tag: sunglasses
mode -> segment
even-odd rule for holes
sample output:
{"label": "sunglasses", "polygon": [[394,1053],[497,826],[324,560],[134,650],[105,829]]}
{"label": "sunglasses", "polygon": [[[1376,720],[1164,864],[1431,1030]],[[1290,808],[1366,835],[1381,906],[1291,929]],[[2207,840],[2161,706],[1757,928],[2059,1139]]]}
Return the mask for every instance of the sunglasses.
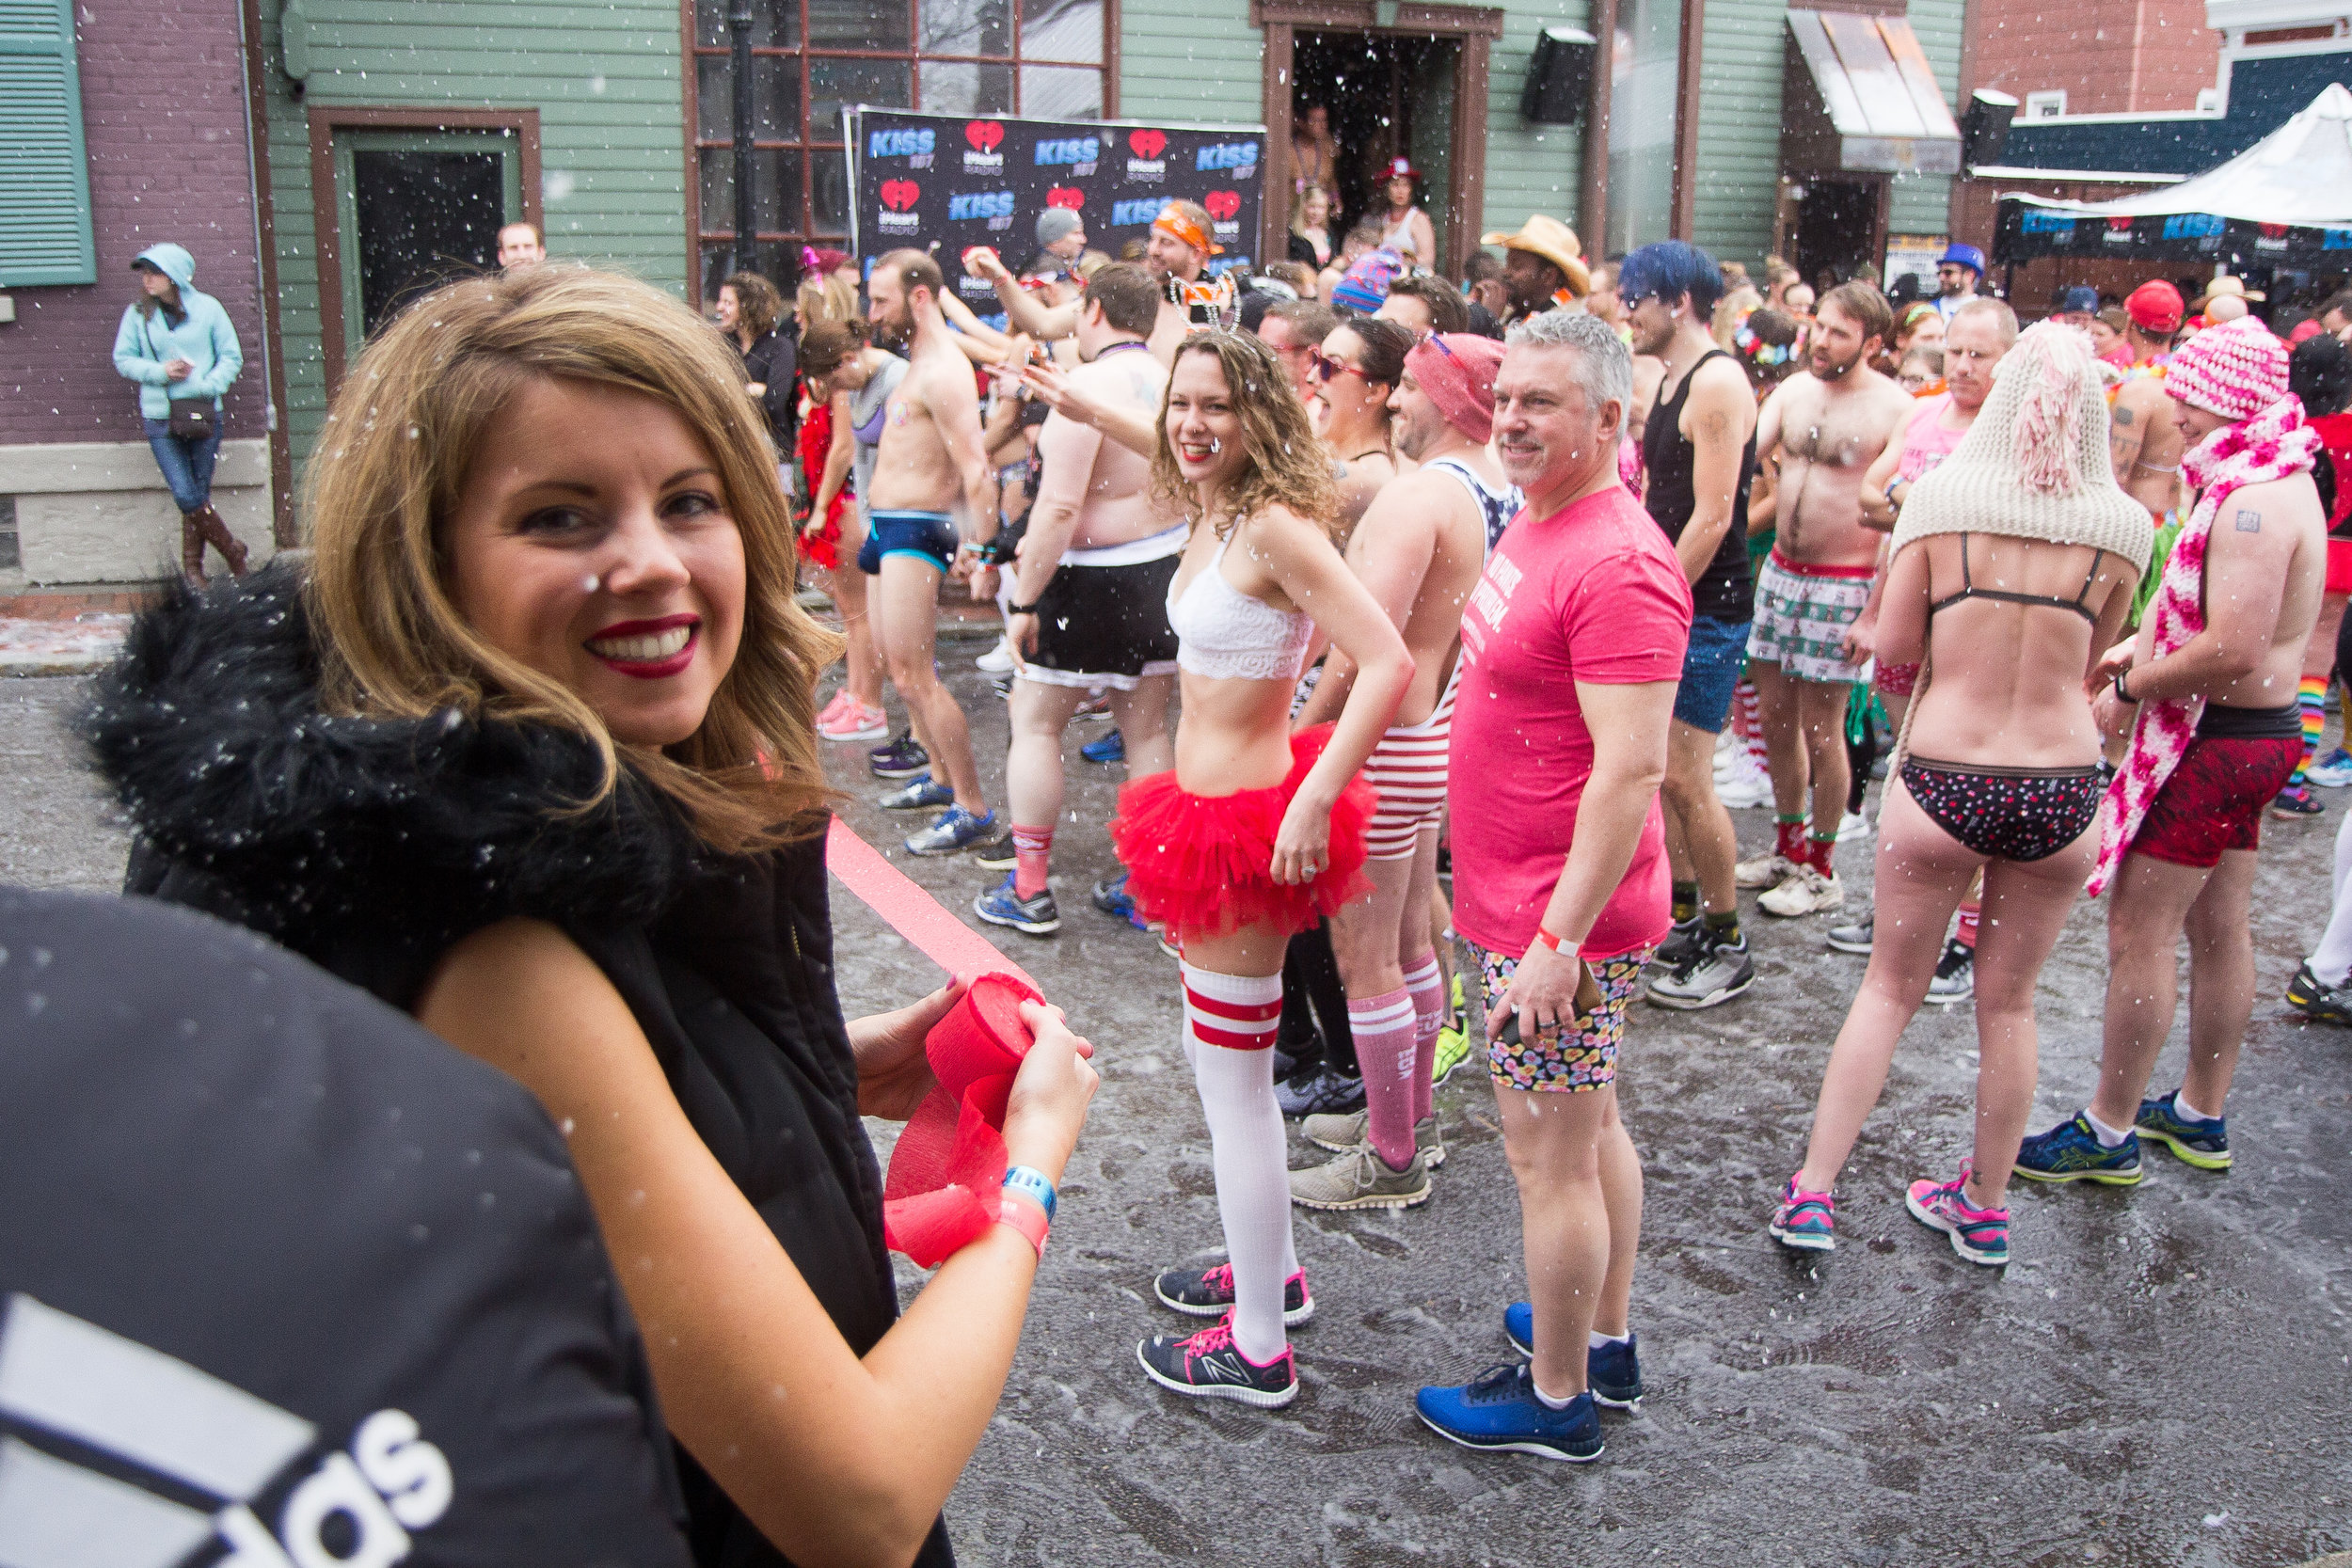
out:
{"label": "sunglasses", "polygon": [[1344,373],[1353,373],[1363,379],[1365,373],[1359,368],[1332,358],[1318,349],[1309,349],[1309,361],[1311,373],[1319,380],[1327,381]]}

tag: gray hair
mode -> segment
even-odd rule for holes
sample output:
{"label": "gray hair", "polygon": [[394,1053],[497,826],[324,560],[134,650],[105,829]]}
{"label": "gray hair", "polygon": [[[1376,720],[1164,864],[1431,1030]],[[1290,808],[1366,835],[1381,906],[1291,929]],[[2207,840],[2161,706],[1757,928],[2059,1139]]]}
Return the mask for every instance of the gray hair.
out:
{"label": "gray hair", "polygon": [[1581,388],[1594,410],[1612,399],[1629,410],[1632,388],[1631,353],[1608,323],[1581,309],[1554,309],[1525,319],[1509,328],[1505,347],[1567,348],[1577,352],[1571,379]]}

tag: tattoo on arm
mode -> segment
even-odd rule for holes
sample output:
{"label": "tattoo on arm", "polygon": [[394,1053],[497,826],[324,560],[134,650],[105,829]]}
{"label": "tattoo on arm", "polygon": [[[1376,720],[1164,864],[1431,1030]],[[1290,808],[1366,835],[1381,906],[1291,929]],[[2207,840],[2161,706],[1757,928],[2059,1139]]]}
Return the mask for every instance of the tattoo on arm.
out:
{"label": "tattoo on arm", "polygon": [[2112,410],[2113,422],[2120,424],[2132,424],[2136,417],[2131,407],[2119,405]]}
{"label": "tattoo on arm", "polygon": [[2235,513],[2233,520],[2235,531],[2243,532],[2259,532],[2261,526],[2261,515],[2258,511],[2242,509]]}

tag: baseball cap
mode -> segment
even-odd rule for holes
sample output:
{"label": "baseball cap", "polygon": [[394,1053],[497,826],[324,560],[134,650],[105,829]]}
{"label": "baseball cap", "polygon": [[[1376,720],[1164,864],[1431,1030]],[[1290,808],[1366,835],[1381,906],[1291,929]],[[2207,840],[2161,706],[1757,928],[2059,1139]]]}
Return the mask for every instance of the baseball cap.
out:
{"label": "baseball cap", "polygon": [[2185,315],[2185,305],[2179,291],[2169,282],[2159,279],[2142,283],[2125,299],[2125,309],[2132,322],[2146,331],[2167,333],[2179,331]]}
{"label": "baseball cap", "polygon": [[2099,297],[2096,289],[2089,286],[2077,285],[2064,289],[2058,309],[2062,313],[2095,314],[2099,308]]}
{"label": "baseball cap", "polygon": [[1973,245],[1956,243],[1948,245],[1938,261],[1938,265],[1958,264],[1970,268],[1981,276],[1987,268],[1986,259],[1981,249]]}
{"label": "baseball cap", "polygon": [[1076,212],[1062,207],[1049,207],[1036,219],[1035,231],[1038,245],[1042,248],[1063,240],[1082,227],[1082,220]]}

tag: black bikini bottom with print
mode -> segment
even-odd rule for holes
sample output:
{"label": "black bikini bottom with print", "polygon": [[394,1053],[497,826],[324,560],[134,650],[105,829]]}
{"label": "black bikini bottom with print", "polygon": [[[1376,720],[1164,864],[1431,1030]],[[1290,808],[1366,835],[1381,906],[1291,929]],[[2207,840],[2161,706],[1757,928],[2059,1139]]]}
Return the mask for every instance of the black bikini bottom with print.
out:
{"label": "black bikini bottom with print", "polygon": [[1903,761],[1899,775],[1910,795],[1931,818],[1955,839],[1976,853],[2024,863],[2042,860],[2065,848],[2091,826],[2107,784],[2099,767],[2032,768],[1947,763],[1913,756]]}

